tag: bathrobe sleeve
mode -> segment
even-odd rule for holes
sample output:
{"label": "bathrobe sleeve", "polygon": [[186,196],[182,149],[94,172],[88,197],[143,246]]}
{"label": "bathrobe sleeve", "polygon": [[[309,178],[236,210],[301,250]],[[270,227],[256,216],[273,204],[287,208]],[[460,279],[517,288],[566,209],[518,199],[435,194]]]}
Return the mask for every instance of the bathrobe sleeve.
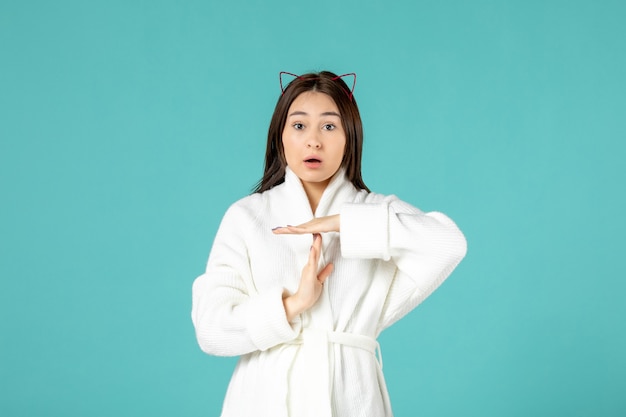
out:
{"label": "bathrobe sleeve", "polygon": [[437,212],[425,213],[393,196],[383,196],[370,194],[371,198],[366,199],[364,203],[348,203],[342,207],[340,215],[341,245],[342,255],[347,258],[376,259],[392,262],[396,268],[394,278],[386,298],[378,328],[378,333],[401,318],[425,299],[445,280],[466,254],[466,241],[462,233],[453,221],[444,214]]}
{"label": "bathrobe sleeve", "polygon": [[293,339],[299,334],[299,322],[288,323],[282,301],[284,289],[278,286],[259,293],[255,289],[250,268],[246,235],[251,229],[254,213],[237,203],[229,208],[222,221],[214,242],[207,265],[206,272],[195,280],[192,289],[192,318],[198,342],[202,350],[209,354],[223,356],[235,356],[266,349]]}

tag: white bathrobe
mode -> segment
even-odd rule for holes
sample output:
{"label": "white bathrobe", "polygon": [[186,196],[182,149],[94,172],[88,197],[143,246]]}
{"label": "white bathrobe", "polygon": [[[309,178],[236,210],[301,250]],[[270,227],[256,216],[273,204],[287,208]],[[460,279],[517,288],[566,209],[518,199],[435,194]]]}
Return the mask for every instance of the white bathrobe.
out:
{"label": "white bathrobe", "polygon": [[[392,415],[375,339],[383,330],[408,313],[436,289],[466,254],[466,239],[451,219],[438,212],[425,213],[393,196],[386,196],[355,189],[341,169],[332,179],[313,214],[300,180],[287,168],[285,182],[268,191],[251,195],[233,204],[224,216],[212,248],[205,273],[197,278],[193,285],[192,318],[200,348],[208,354],[226,356],[241,356],[230,383],[222,410],[222,417],[331,417],[380,417]],[[271,229],[278,226],[297,225],[318,217],[340,213],[340,233],[324,233],[320,266],[333,262],[334,270],[325,283],[322,295],[314,306],[291,323],[286,320],[282,297],[297,290],[303,268],[307,261],[312,240],[312,235],[274,235]]]}

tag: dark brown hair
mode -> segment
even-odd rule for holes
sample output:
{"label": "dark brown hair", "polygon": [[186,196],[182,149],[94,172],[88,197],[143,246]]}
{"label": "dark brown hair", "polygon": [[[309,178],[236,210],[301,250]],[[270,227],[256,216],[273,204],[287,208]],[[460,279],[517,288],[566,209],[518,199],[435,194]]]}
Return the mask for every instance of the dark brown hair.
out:
{"label": "dark brown hair", "polygon": [[346,178],[358,189],[369,190],[362,180],[361,165],[363,134],[362,124],[357,104],[348,87],[344,81],[332,72],[324,71],[317,73],[310,73],[302,75],[295,79],[285,88],[276,105],[269,127],[265,161],[264,175],[253,192],[264,192],[284,182],[287,164],[282,143],[282,135],[290,106],[299,95],[305,92],[313,91],[327,94],[337,104],[346,138],[346,142],[343,159],[341,165],[345,170]]}

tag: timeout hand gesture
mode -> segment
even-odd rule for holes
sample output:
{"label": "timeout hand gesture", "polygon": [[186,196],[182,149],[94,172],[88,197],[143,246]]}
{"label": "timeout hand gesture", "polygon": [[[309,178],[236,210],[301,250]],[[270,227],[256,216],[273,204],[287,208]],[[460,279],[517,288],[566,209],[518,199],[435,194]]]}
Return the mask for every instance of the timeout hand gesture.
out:
{"label": "timeout hand gesture", "polygon": [[339,231],[339,215],[317,218],[298,226],[290,226],[277,228],[272,231],[276,234],[298,234],[313,233],[313,243],[311,247],[308,260],[302,271],[301,278],[298,289],[295,294],[287,296],[283,299],[287,320],[291,322],[298,315],[312,307],[318,300],[322,292],[324,283],[333,270],[334,267],[332,263],[327,264],[321,271],[318,271],[318,266],[322,245],[322,236],[318,233],[332,231]]}
{"label": "timeout hand gesture", "polygon": [[340,232],[340,214],[316,218],[297,226],[286,226],[273,229],[273,234],[305,234],[310,233],[314,234],[334,231],[335,232]]}

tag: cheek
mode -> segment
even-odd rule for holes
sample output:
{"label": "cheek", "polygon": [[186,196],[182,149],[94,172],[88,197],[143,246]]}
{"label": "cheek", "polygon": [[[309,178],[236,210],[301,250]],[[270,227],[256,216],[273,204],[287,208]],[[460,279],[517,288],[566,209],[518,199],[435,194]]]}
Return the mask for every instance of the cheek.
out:
{"label": "cheek", "polygon": [[291,148],[288,138],[283,137],[281,142],[282,142],[283,151],[286,155],[288,153]]}
{"label": "cheek", "polygon": [[281,139],[282,147],[282,153],[284,157],[285,162],[288,163],[290,162],[291,156],[293,152],[293,146],[291,146],[291,143],[288,137],[283,136],[282,141]]}
{"label": "cheek", "polygon": [[283,131],[283,133],[281,136],[281,143],[284,150],[285,150],[288,148],[289,144],[288,135],[286,135]]}
{"label": "cheek", "polygon": [[337,144],[336,153],[337,154],[339,159],[342,160],[345,154],[346,145],[346,141],[344,140]]}

